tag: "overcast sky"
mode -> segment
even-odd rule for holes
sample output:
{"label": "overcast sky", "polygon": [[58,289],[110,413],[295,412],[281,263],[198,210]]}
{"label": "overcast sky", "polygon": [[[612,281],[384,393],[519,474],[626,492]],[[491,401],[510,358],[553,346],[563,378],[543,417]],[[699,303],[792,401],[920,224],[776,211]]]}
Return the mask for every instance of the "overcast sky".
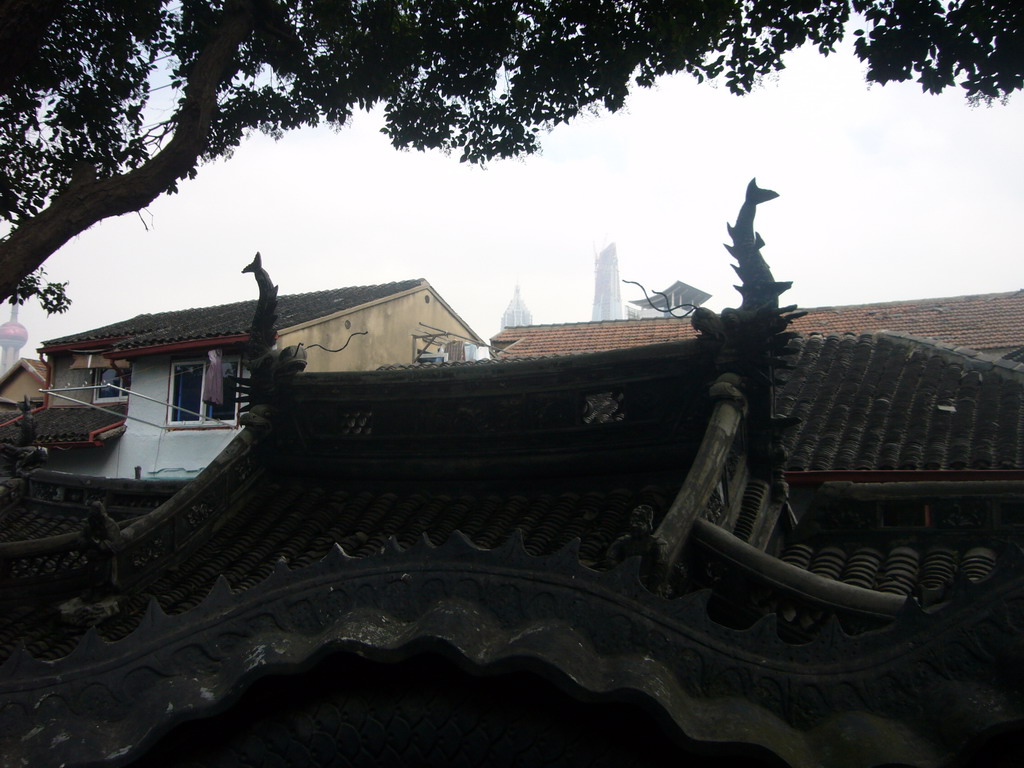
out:
{"label": "overcast sky", "polygon": [[[311,130],[290,133],[278,143],[261,135],[250,139],[229,159],[202,167],[197,178],[141,213],[102,222],[64,247],[46,264],[50,279],[67,280],[74,303],[68,314],[49,318],[31,303],[20,314],[31,335],[27,357],[42,341],[146,313],[255,298],[255,281],[240,272],[258,249],[281,294],[423,277],[484,338],[494,335],[517,282],[537,324],[590,320],[595,250],[616,242],[621,276],[659,290],[680,279],[714,295],[707,305],[717,309],[739,303],[729,257],[722,247],[751,177],[782,196],[760,207],[756,226],[768,244],[762,251],[777,279],[795,281],[788,302],[816,306],[1007,291],[1023,288],[1019,222],[1024,205],[1024,103],[1018,96],[1005,105],[970,107],[958,91],[930,97],[913,84],[867,87],[861,64],[848,52],[825,58],[807,49],[789,56],[787,69],[745,98],[683,77],[662,80],[656,89],[635,91],[621,114],[589,116],[549,133],[538,156],[472,168],[440,153],[397,152],[379,132],[380,115],[362,114],[344,131]],[[639,298],[638,289],[623,285],[623,299]]]}

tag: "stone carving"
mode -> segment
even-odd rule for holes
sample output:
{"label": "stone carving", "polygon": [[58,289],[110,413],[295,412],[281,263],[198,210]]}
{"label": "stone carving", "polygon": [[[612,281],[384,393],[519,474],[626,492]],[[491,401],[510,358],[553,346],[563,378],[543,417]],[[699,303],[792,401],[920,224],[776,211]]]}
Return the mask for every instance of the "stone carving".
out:
{"label": "stone carving", "polygon": [[18,407],[22,414],[18,423],[19,429],[18,445],[0,443],[0,458],[4,465],[3,473],[9,477],[21,477],[30,470],[45,463],[48,457],[47,449],[33,445],[36,438],[36,427],[31,405],[26,395]]}

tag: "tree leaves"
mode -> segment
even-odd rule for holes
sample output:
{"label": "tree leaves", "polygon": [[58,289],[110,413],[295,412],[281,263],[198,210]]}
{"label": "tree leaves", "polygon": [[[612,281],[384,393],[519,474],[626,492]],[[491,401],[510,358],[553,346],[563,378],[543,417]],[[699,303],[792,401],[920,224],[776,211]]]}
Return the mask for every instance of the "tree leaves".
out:
{"label": "tree leaves", "polygon": [[[782,68],[784,54],[810,41],[825,55],[842,39],[852,9],[866,21],[855,42],[855,53],[868,64],[867,79],[882,83],[916,78],[931,93],[959,84],[970,98],[998,99],[1024,87],[1024,4],[1013,0],[769,0],[153,0],[8,0],[0,5],[0,44],[18,32],[31,53],[0,51],[0,223],[29,228],[85,168],[98,179],[115,181],[146,165],[187,127],[204,131],[175,156],[175,172],[150,175],[152,190],[132,192],[137,200],[176,190],[177,179],[194,176],[200,159],[227,156],[251,130],[277,136],[300,126],[344,125],[354,110],[385,104],[386,132],[395,147],[452,151],[471,163],[536,151],[538,133],[592,109],[620,110],[631,88],[649,86],[665,73],[684,72],[700,80],[721,78],[734,93],[748,93],[763,75]],[[205,108],[186,90],[209,75],[198,71],[203,56],[234,17],[246,19],[246,30],[227,65],[220,56],[209,122],[185,111]],[[49,254],[33,252],[8,263],[30,271]],[[0,241],[0,266],[9,268],[3,252],[10,242]],[[92,221],[67,226],[81,231]]]}

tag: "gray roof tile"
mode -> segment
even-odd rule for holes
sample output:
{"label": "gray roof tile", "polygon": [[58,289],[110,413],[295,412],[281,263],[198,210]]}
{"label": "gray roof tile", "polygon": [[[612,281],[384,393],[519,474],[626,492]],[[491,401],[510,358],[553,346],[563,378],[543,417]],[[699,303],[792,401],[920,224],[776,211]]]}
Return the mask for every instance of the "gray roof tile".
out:
{"label": "gray roof tile", "polygon": [[790,471],[1019,469],[1024,466],[1024,376],[1006,361],[965,356],[961,350],[937,343],[886,333],[855,335],[806,336],[794,341],[794,368],[777,391],[776,410],[781,414],[799,417],[802,421],[786,435]]}
{"label": "gray roof tile", "polygon": [[[115,339],[114,348],[124,350],[172,343],[248,333],[256,305],[254,300],[208,307],[195,308],[143,315],[83,332],[45,341],[43,348],[70,344]],[[276,327],[284,328],[306,322],[415,288],[423,283],[422,278],[376,285],[347,287],[278,297]]]}

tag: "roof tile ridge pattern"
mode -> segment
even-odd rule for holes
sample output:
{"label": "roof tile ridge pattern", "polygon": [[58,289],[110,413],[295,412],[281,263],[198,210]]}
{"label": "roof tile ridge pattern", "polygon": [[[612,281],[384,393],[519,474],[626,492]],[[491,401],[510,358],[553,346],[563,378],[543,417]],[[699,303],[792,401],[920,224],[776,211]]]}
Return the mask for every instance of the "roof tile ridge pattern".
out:
{"label": "roof tile ridge pattern", "polygon": [[[107,338],[129,336],[138,336],[159,331],[165,326],[181,318],[198,313],[224,313],[255,304],[256,298],[218,304],[183,308],[154,313],[143,313],[139,315],[75,334],[70,334],[42,342],[46,346]],[[353,292],[394,287],[393,293],[411,289],[426,282],[422,277],[408,280],[357,286],[344,286],[301,293],[283,295],[278,297],[279,302],[293,303],[299,300],[306,300],[318,296],[327,296],[333,293]]]}
{"label": "roof tile ridge pattern", "polygon": [[510,326],[501,330],[496,336],[508,331],[539,330],[549,328],[582,327],[591,327],[621,325],[633,323],[679,322],[690,318],[654,317],[641,317],[639,318],[626,318],[602,320],[580,321],[569,321],[558,323],[533,324],[520,326]]}
{"label": "roof tile ridge pattern", "polygon": [[1008,469],[1021,467],[1024,456],[1024,381],[1019,371],[978,355],[966,356],[955,348],[891,333],[806,335],[795,342],[799,361],[777,392],[778,412],[800,418],[802,422],[785,438],[790,451],[789,470]]}
{"label": "roof tile ridge pattern", "polygon": [[813,307],[800,307],[804,311],[811,312],[832,310],[855,309],[865,309],[874,307],[917,306],[924,306],[944,302],[961,302],[973,300],[987,300],[1020,296],[1024,297],[1024,288],[1011,291],[1003,292],[958,295],[954,296],[896,300],[881,302],[874,302],[851,304],[826,305]]}
{"label": "roof tile ridge pattern", "polygon": [[877,335],[899,339],[931,349],[946,360],[952,362],[959,362],[971,370],[990,371],[1009,376],[1024,384],[1024,363],[1013,361],[992,353],[927,337],[923,337],[903,331],[877,331]]}
{"label": "roof tile ridge pattern", "polygon": [[[0,733],[5,748],[27,765],[55,755],[89,759],[127,742],[138,748],[170,711],[202,715],[230,702],[239,680],[306,667],[327,648],[347,647],[386,661],[426,640],[480,671],[527,659],[572,684],[572,690],[590,698],[625,691],[667,714],[666,724],[697,741],[739,741],[769,749],[793,765],[805,768],[861,740],[869,746],[846,765],[913,761],[937,764],[942,753],[961,749],[980,733],[1021,717],[1020,684],[1012,675],[989,681],[987,668],[961,661],[965,652],[1007,658],[1017,639],[1011,623],[977,637],[993,615],[1005,615],[1022,582],[1019,550],[983,586],[964,583],[939,613],[927,614],[911,601],[889,626],[873,634],[847,635],[836,622],[806,645],[788,645],[777,634],[774,617],[743,630],[718,624],[707,612],[710,589],[667,600],[647,592],[638,579],[639,560],[631,559],[604,573],[580,564],[578,539],[542,556],[532,554],[520,530],[495,547],[486,549],[455,532],[436,545],[423,535],[404,546],[391,535],[369,557],[350,557],[335,543],[322,559],[293,569],[280,559],[268,573],[236,592],[221,574],[207,594],[178,616],[169,616],[155,599],[145,601],[130,647],[106,641],[92,628],[56,660],[44,663],[20,645],[2,668],[6,696],[13,711],[33,712],[46,702],[48,718],[19,720],[25,731]],[[984,684],[994,718],[961,721],[934,697],[952,681],[976,689]],[[659,637],[648,651],[626,650],[622,637]],[[876,695],[864,672],[883,671],[890,685]],[[78,705],[90,694],[104,703],[100,708]],[[393,590],[395,573],[403,573],[404,590]],[[536,573],[556,576],[539,584]],[[701,676],[726,685],[701,684]]]}

